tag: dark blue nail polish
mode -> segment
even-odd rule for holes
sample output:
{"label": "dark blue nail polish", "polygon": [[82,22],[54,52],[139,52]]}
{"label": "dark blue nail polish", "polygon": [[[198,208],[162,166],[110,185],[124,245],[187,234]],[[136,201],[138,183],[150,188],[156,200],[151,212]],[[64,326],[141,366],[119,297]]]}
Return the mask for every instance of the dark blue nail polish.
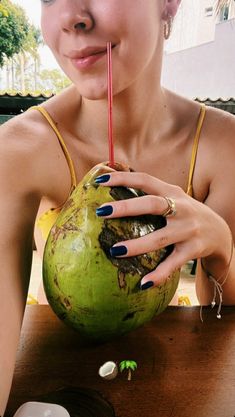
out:
{"label": "dark blue nail polish", "polygon": [[99,216],[107,216],[112,214],[113,212],[113,207],[109,205],[107,205],[96,209],[96,215]]}
{"label": "dark blue nail polish", "polygon": [[145,282],[142,286],[141,284],[141,290],[146,290],[152,287],[153,287],[154,284],[153,281],[149,281]]}
{"label": "dark blue nail polish", "polygon": [[109,174],[105,174],[100,176],[99,176],[95,178],[95,183],[98,184],[107,182],[110,178],[110,175]]}
{"label": "dark blue nail polish", "polygon": [[125,255],[127,254],[127,250],[126,246],[114,246],[110,248],[110,253],[112,257],[120,256]]}

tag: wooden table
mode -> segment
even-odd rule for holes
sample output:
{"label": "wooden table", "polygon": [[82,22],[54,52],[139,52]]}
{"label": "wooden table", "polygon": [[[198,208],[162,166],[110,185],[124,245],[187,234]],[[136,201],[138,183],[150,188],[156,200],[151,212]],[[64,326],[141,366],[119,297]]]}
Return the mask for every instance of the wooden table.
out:
{"label": "wooden table", "polygon": [[[200,320],[198,307],[168,307],[166,311],[141,328],[115,341],[97,346],[85,346],[77,333],[60,322],[48,306],[27,306],[17,359],[12,389],[7,410],[6,417],[11,417],[22,403],[43,398],[46,400],[56,398],[47,394],[64,387],[79,387],[97,391],[113,408],[113,416],[118,417],[235,417],[235,307],[222,307],[222,320],[216,319],[216,311],[209,308],[203,308],[203,324]],[[98,374],[98,368],[109,359],[119,363],[123,359],[135,360],[138,364],[138,369],[133,373],[132,380],[128,381],[126,372],[118,374],[117,378],[111,381],[103,380]],[[75,412],[78,398],[75,394],[73,399],[67,408],[72,417],[106,417],[106,414],[89,412],[81,414]]]}

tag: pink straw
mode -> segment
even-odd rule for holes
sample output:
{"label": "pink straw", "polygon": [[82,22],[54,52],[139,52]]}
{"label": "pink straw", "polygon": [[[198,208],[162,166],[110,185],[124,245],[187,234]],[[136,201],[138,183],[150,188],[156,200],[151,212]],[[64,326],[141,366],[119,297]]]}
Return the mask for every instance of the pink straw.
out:
{"label": "pink straw", "polygon": [[112,47],[111,42],[107,42],[107,70],[108,90],[108,133],[109,153],[109,166],[114,167],[114,154],[113,135],[113,126],[112,117],[113,101],[112,80],[112,58],[111,51]]}

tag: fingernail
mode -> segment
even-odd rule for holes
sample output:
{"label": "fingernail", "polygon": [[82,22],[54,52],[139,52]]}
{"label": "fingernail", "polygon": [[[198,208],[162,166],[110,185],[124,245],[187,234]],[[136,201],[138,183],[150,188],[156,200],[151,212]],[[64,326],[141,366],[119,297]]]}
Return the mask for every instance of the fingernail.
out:
{"label": "fingernail", "polygon": [[96,209],[96,215],[99,216],[107,216],[112,214],[113,212],[113,207],[111,205],[107,205]]}
{"label": "fingernail", "polygon": [[110,248],[110,254],[112,257],[125,255],[127,254],[127,250],[126,246],[114,246]]}
{"label": "fingernail", "polygon": [[141,285],[141,290],[146,290],[152,287],[153,287],[154,284],[153,281],[149,281],[145,282],[145,283]]}
{"label": "fingernail", "polygon": [[110,175],[109,174],[106,174],[99,176],[95,178],[95,183],[96,183],[98,184],[107,182],[110,178]]}

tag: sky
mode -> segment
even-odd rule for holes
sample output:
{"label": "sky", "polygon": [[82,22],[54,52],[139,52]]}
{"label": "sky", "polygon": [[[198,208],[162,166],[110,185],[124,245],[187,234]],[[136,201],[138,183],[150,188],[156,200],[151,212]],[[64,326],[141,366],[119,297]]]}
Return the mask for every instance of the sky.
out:
{"label": "sky", "polygon": [[22,7],[26,10],[26,13],[29,18],[30,21],[35,24],[36,27],[40,26],[40,14],[41,16],[40,7],[40,0],[13,0],[13,3],[17,4]]}
{"label": "sky", "polygon": [[[25,10],[30,22],[34,24],[36,27],[40,27],[41,10],[40,1],[41,0],[12,0],[12,2],[20,6],[25,9]],[[47,46],[45,46],[40,48],[41,63],[43,67],[49,69],[58,68],[58,65],[52,54]]]}

